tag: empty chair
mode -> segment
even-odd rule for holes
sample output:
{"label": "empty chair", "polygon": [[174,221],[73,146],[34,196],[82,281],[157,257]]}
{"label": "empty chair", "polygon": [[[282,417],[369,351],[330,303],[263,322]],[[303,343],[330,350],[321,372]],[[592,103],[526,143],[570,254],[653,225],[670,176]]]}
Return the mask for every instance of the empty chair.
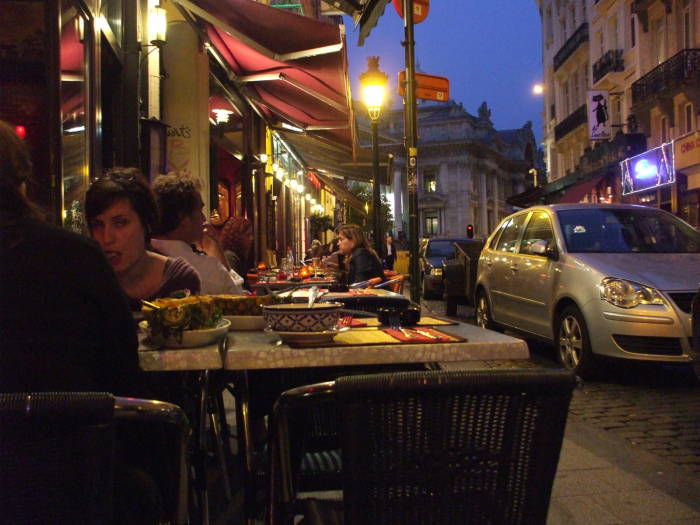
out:
{"label": "empty chair", "polygon": [[[129,425],[128,421],[176,428],[179,439],[175,439],[165,448],[176,451],[167,461],[165,467],[149,473],[157,480],[164,503],[163,515],[171,524],[187,523],[187,476],[186,455],[187,423],[179,407],[167,403],[127,398],[116,398],[107,393],[75,392],[40,392],[36,393],[0,393],[0,506],[2,523],[25,524],[111,524],[114,518],[115,456],[118,445],[115,436],[118,424]],[[150,443],[141,443],[141,448],[148,450]]]}
{"label": "empty chair", "polygon": [[[569,372],[548,370],[488,370],[484,371],[435,371],[395,373],[342,377],[333,382],[302,387],[285,392],[277,402],[273,416],[270,453],[270,520],[272,524],[289,523],[301,512],[310,523],[381,524],[545,524],[552,486],[557,466],[574,378]],[[330,401],[334,404],[341,427],[340,438],[342,461],[342,502],[330,499],[302,499],[297,496],[296,454],[290,453],[289,412]]]}

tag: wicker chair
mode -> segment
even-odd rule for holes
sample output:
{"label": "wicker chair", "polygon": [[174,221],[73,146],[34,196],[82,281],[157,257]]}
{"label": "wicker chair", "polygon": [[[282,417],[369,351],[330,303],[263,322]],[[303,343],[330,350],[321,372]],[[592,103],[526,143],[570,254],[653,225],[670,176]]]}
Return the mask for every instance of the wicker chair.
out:
{"label": "wicker chair", "polygon": [[[272,524],[291,523],[295,515],[303,514],[307,523],[386,524],[545,524],[552,486],[557,466],[574,378],[569,372],[546,370],[488,370],[484,371],[431,371],[344,377],[332,382],[293,389],[283,394],[276,405],[273,419],[270,452],[270,520]],[[342,500],[298,499],[294,455],[290,450],[289,412],[330,400],[335,403],[341,425],[343,484]]]}
{"label": "wicker chair", "polygon": [[156,424],[160,427],[174,426],[180,439],[170,443],[170,450],[175,449],[175,456],[170,458],[165,469],[149,473],[154,477],[164,502],[165,517],[171,524],[187,523],[187,476],[186,455],[187,423],[179,407],[167,403],[129,398],[116,398],[107,393],[77,392],[41,392],[37,393],[0,393],[0,506],[3,523],[42,524],[80,523],[85,524],[111,524],[114,517],[115,460],[118,426],[136,422],[140,425]]}

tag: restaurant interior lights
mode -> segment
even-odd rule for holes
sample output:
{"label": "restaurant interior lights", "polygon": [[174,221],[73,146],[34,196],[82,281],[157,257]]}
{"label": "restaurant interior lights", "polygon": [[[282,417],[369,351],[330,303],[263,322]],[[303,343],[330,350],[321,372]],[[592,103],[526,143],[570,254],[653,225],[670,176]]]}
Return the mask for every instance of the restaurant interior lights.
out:
{"label": "restaurant interior lights", "polygon": [[229,122],[229,118],[233,111],[227,109],[218,108],[212,109],[212,111],[215,115],[216,124],[220,124]]}
{"label": "restaurant interior lights", "polygon": [[268,155],[265,153],[263,153],[259,155],[259,159],[261,163],[267,163],[268,159]]}
{"label": "restaurant interior lights", "polygon": [[155,6],[148,11],[148,38],[151,44],[156,46],[161,47],[166,43],[167,19],[166,10],[159,6]]}
{"label": "restaurant interior lights", "polygon": [[307,201],[311,201],[311,194],[307,193],[306,192],[305,198]]}

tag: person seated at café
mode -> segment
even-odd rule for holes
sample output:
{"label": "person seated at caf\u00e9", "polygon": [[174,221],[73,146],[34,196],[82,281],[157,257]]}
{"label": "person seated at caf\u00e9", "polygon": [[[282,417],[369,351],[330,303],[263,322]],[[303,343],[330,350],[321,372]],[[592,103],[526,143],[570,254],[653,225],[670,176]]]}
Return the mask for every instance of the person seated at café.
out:
{"label": "person seated at caf\u00e9", "polygon": [[340,227],[339,232],[339,250],[344,258],[344,265],[347,270],[344,280],[347,285],[379,277],[383,280],[384,276],[382,263],[379,257],[370,245],[359,226],[352,224],[348,224]]}
{"label": "person seated at caf\u00e9", "polygon": [[[205,234],[204,227],[205,218],[202,211],[204,206],[199,189],[199,182],[185,174],[172,172],[157,177],[152,185],[160,215],[160,223],[152,241],[152,246],[159,252],[172,257],[181,257],[188,261],[198,272],[201,280],[201,294],[243,294],[243,278],[228,266],[224,253],[214,236]],[[195,247],[200,244],[218,257],[211,256]]]}
{"label": "person seated at caf\u00e9", "polygon": [[184,258],[165,256],[150,249],[151,234],[158,226],[157,207],[150,187],[138,168],[115,167],[111,169],[91,184],[87,192],[85,205],[88,227],[92,236],[99,244],[112,267],[133,311],[141,311],[141,301],[170,296],[175,292],[187,290],[192,294],[199,294],[201,286],[200,275]]}
{"label": "person seated at caf\u00e9", "polygon": [[[0,390],[6,393],[27,392],[109,392],[118,396],[150,397],[138,364],[138,342],[132,315],[115,273],[95,240],[47,223],[43,212],[26,196],[31,182],[32,165],[27,147],[7,123],[0,121],[0,280],[2,287],[0,302]],[[156,525],[162,521],[161,494],[153,478],[128,451],[133,451],[120,432],[115,460],[114,523],[118,525]]]}
{"label": "person seated at caf\u00e9", "polygon": [[27,185],[30,181],[32,166],[27,148],[9,125],[0,121],[0,279],[2,286],[0,304],[0,392],[37,391],[107,391],[119,395],[133,395],[138,382],[137,338],[131,314],[113,271],[99,247],[92,239],[46,223],[42,212],[27,198]]}

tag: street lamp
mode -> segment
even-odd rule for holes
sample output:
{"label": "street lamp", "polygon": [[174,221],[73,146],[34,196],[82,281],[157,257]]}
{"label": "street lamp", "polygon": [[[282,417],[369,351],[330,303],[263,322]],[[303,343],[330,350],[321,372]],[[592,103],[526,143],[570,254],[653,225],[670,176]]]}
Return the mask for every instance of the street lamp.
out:
{"label": "street lamp", "polygon": [[388,81],[387,75],[379,70],[379,57],[368,57],[368,70],[359,76],[361,86],[362,98],[367,108],[371,122],[372,138],[372,149],[373,159],[372,166],[373,188],[373,222],[375,249],[378,255],[382,255],[382,231],[380,213],[381,202],[380,197],[378,131],[378,120],[381,112]]}

